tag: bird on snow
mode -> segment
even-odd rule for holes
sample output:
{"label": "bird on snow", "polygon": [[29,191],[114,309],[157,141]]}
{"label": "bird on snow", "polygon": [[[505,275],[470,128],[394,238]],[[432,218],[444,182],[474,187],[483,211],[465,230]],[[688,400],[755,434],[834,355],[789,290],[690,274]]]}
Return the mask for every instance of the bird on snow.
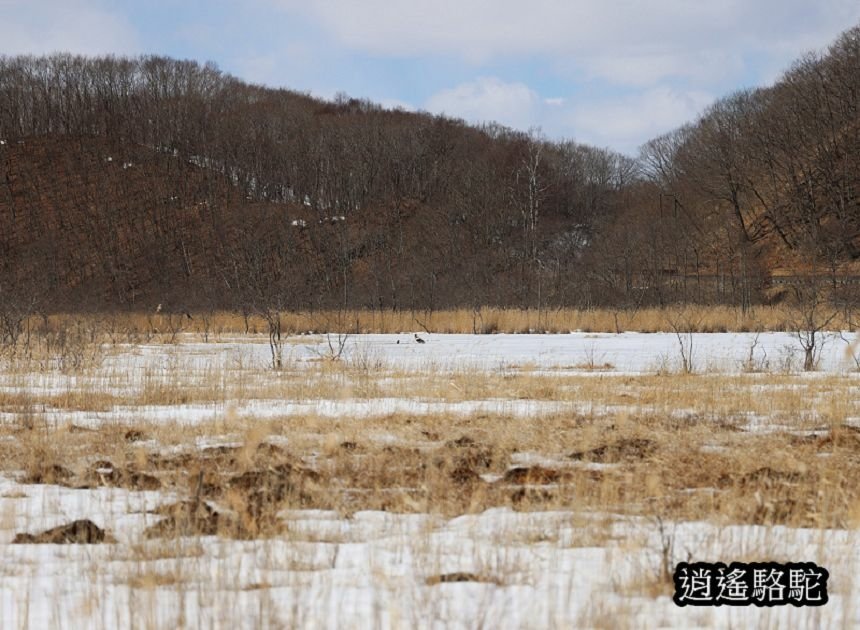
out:
{"label": "bird on snow", "polygon": [[414,336],[416,342],[422,344],[427,343],[423,339],[419,337],[417,333],[415,333]]}

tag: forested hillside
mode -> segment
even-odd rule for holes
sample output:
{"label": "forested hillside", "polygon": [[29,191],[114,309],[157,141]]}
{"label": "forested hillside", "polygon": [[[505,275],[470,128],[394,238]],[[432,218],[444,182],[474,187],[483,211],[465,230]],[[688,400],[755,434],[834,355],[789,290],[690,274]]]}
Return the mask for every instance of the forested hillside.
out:
{"label": "forested hillside", "polygon": [[826,53],[803,57],[773,87],[739,92],[716,103],[697,121],[646,144],[638,158],[491,125],[479,127],[428,114],[393,111],[346,97],[327,102],[289,91],[249,85],[210,66],[158,57],[88,58],[69,56],[0,58],[0,299],[29,302],[47,310],[230,308],[434,308],[492,305],[523,307],[658,304],[679,300],[745,305],[778,297],[774,277],[825,277],[835,287],[849,286],[860,261],[860,27],[845,33]]}

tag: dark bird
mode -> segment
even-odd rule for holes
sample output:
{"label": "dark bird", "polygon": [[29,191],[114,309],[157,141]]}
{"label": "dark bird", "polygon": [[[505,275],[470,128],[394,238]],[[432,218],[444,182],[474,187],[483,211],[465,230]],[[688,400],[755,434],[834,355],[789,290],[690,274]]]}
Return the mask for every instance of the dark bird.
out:
{"label": "dark bird", "polygon": [[415,332],[414,337],[416,342],[422,344],[426,343],[425,340],[421,339]]}

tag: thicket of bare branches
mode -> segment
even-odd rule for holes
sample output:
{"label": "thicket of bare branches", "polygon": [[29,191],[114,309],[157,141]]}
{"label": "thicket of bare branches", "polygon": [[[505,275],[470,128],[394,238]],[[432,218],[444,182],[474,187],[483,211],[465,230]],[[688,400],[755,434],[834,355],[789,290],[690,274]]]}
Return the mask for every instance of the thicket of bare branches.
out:
{"label": "thicket of bare branches", "polygon": [[175,312],[220,308],[272,316],[283,309],[380,308],[421,310],[492,305],[537,308],[606,305],[621,309],[688,302],[749,306],[793,294],[772,282],[777,271],[790,288],[811,275],[823,276],[846,309],[854,302],[852,270],[860,254],[860,28],[842,35],[826,53],[803,57],[771,88],[740,92],[716,102],[697,121],[645,144],[637,161],[610,151],[489,125],[470,127],[461,121],[382,108],[344,95],[329,103],[291,92],[248,85],[210,65],[148,56],[136,58],[0,57],[0,283],[16,288],[37,286],[47,309],[163,308]]}

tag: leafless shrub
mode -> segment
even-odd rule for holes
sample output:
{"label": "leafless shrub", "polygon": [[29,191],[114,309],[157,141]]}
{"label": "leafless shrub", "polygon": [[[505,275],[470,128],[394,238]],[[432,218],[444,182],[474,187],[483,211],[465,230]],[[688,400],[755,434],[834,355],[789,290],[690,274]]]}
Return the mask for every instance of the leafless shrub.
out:
{"label": "leafless shrub", "polygon": [[757,354],[759,343],[760,332],[758,331],[750,344],[748,356],[742,363],[742,368],[744,372],[752,373],[765,372],[768,370],[770,364],[767,355],[766,349],[763,347],[760,348],[760,352]]}
{"label": "leafless shrub", "polygon": [[44,332],[38,336],[38,351],[33,356],[43,370],[54,369],[64,372],[75,372],[85,368],[97,367],[103,359],[104,353],[100,340],[96,339],[95,333],[87,327],[85,323],[77,319],[71,322],[67,322],[55,331]]}
{"label": "leafless shrub", "polygon": [[791,328],[804,352],[804,360],[803,367],[804,371],[812,371],[817,369],[823,347],[829,341],[829,336],[826,331],[839,314],[839,310],[833,305],[821,279],[816,277],[810,277],[794,285],[794,298],[790,318]]}
{"label": "leafless shrub", "polygon": [[19,343],[23,346],[25,350],[29,347],[30,337],[30,321],[37,311],[38,298],[34,295],[21,290],[17,290],[7,284],[0,283],[0,352],[11,355],[20,350]]}
{"label": "leafless shrub", "polygon": [[687,374],[694,372],[694,333],[699,327],[701,320],[696,310],[683,305],[673,309],[671,307],[667,312],[667,322],[675,336],[678,343],[682,371]]}

